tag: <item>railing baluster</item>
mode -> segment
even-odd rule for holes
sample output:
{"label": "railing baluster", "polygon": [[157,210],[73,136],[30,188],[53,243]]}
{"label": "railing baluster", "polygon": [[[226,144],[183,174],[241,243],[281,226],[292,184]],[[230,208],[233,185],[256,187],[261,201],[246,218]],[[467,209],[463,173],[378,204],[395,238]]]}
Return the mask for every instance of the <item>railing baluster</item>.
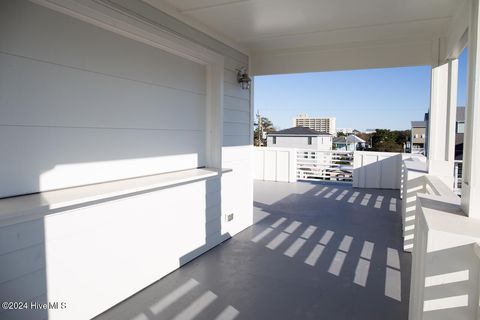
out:
{"label": "railing baluster", "polygon": [[297,150],[297,178],[304,180],[327,180],[348,182],[352,182],[353,170],[353,152],[343,151],[323,151]]}

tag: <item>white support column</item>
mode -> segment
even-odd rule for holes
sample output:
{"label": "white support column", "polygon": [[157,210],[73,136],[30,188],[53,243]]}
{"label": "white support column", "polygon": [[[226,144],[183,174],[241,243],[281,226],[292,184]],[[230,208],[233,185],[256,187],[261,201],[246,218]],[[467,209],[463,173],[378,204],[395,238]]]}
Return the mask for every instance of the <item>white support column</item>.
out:
{"label": "white support column", "polygon": [[429,113],[428,136],[428,173],[437,176],[448,186],[453,189],[454,173],[455,132],[456,105],[457,95],[458,60],[453,60],[432,68],[431,83],[431,103]]}
{"label": "white support column", "polygon": [[454,59],[449,61],[448,88],[448,98],[446,132],[447,145],[446,148],[446,161],[452,162],[452,166],[454,166],[455,154],[455,146],[456,124],[457,102],[458,80],[458,59]]}
{"label": "white support column", "polygon": [[480,105],[480,89],[479,78],[480,74],[479,39],[480,34],[479,25],[479,0],[469,0],[470,12],[468,32],[468,81],[467,90],[468,94],[466,112],[466,118],[464,139],[463,170],[462,201],[462,207],[467,214],[471,217],[480,219]]}

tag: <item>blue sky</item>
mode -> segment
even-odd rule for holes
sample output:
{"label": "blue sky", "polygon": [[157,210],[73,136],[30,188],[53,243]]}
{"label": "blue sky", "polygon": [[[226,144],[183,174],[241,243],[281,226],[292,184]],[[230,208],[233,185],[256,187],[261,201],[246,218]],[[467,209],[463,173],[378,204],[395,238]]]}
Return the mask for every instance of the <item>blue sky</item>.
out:
{"label": "blue sky", "polygon": [[[409,129],[411,120],[423,120],[424,113],[428,111],[430,95],[430,66],[425,66],[409,67],[312,73],[266,76],[255,77],[255,88],[254,92],[255,106],[255,113],[259,110],[262,115],[270,119],[278,129],[284,129],[292,126],[292,118],[298,114],[305,113],[314,116],[337,117],[337,128],[350,128],[362,130],[369,128]],[[465,105],[466,65],[466,49],[459,59],[459,78],[458,105]]]}

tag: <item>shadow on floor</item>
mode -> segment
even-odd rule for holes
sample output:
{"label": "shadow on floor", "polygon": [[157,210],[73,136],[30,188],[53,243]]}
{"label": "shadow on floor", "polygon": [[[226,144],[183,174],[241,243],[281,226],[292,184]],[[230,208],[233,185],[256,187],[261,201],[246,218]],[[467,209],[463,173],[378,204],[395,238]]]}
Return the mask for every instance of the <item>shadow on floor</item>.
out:
{"label": "shadow on floor", "polygon": [[137,320],[170,319],[182,320],[193,319],[381,319],[407,319],[411,255],[402,251],[400,202],[398,190],[353,189],[343,184],[311,183],[301,182],[293,184],[256,181],[255,186],[254,205],[255,225],[247,229],[98,317],[96,319],[133,319]]}

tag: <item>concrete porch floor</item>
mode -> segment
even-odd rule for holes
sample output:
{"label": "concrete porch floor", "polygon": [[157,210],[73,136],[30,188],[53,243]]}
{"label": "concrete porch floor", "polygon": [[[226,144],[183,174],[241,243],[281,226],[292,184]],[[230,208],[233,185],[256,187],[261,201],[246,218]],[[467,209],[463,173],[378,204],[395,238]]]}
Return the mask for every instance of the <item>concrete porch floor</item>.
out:
{"label": "concrete porch floor", "polygon": [[277,320],[308,319],[407,319],[411,255],[402,251],[400,198],[397,190],[354,189],[344,184],[299,182],[293,184],[255,181],[254,210],[255,224],[249,228],[99,316],[98,320],[209,319],[273,319]]}

